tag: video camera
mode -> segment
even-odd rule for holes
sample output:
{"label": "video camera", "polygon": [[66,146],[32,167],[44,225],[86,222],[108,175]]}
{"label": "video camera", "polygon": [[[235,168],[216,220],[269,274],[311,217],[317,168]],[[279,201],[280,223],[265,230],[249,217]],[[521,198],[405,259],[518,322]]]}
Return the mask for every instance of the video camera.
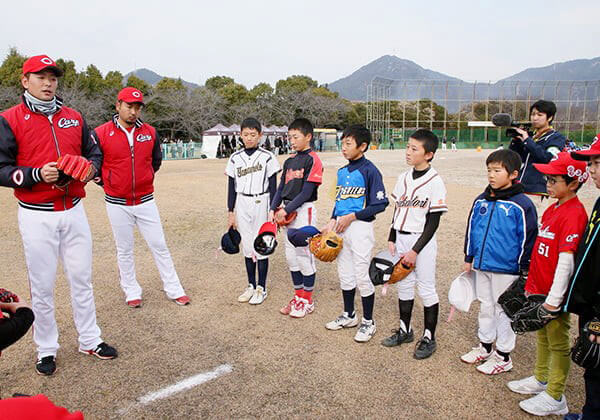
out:
{"label": "video camera", "polygon": [[514,121],[511,115],[507,113],[497,113],[492,116],[492,122],[494,126],[501,127],[510,127],[506,129],[505,135],[510,138],[515,138],[519,136],[519,134],[514,127],[520,128],[526,130],[531,137],[534,134],[530,131],[532,124],[530,121]]}

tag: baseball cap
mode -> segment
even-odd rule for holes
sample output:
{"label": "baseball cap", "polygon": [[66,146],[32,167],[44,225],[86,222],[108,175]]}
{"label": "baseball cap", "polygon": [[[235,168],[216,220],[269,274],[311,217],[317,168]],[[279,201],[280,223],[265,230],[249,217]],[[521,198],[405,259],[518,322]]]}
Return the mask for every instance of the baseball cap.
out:
{"label": "baseball cap", "polygon": [[547,164],[532,164],[536,169],[543,174],[548,175],[566,175],[573,178],[577,178],[580,183],[582,183],[586,181],[588,177],[587,166],[585,162],[576,160],[572,158],[570,152],[561,152]]}
{"label": "baseball cap", "polygon": [[239,246],[241,242],[241,236],[239,232],[232,227],[222,236],[221,242],[221,249],[228,254],[236,254],[240,251]]}
{"label": "baseball cap", "polygon": [[63,75],[63,71],[56,64],[51,58],[46,55],[38,55],[29,58],[24,62],[23,67],[23,75],[30,73],[36,73],[46,69],[53,71],[57,77],[61,77]]}
{"label": "baseball cap", "polygon": [[129,103],[139,103],[143,104],[143,93],[139,90],[133,87],[124,87],[118,94],[117,100],[122,101]]}
{"label": "baseball cap", "polygon": [[582,161],[589,161],[591,157],[600,155],[600,133],[595,136],[595,137],[589,149],[573,151],[572,150],[571,155],[574,159]]}
{"label": "baseball cap", "polygon": [[463,272],[452,281],[449,291],[448,296],[449,303],[458,310],[464,312],[468,312],[470,308],[471,303],[475,300],[476,296],[475,280],[473,271],[468,272]]}
{"label": "baseball cap", "polygon": [[320,231],[314,226],[309,225],[297,229],[295,228],[289,228],[287,235],[289,242],[295,247],[303,247],[308,245],[308,240],[312,237],[320,233]]}

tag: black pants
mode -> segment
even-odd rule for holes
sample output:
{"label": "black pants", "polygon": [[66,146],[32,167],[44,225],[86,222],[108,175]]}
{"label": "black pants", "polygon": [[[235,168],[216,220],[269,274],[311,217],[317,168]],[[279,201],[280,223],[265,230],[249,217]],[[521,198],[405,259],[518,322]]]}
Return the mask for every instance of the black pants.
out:
{"label": "black pants", "polygon": [[600,419],[600,367],[595,369],[586,369],[584,375],[586,395],[585,403],[582,412],[584,420],[593,419]]}

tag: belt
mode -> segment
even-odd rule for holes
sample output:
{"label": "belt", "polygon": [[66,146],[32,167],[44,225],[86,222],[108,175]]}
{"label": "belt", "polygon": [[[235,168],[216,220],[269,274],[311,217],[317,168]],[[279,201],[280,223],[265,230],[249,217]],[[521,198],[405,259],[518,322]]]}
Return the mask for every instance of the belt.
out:
{"label": "belt", "polygon": [[248,197],[257,197],[267,194],[267,192],[261,192],[263,193],[255,194],[249,194],[241,193],[241,195]]}
{"label": "belt", "polygon": [[413,234],[413,232],[409,232],[401,230],[396,230],[397,234],[404,235],[409,235]]}

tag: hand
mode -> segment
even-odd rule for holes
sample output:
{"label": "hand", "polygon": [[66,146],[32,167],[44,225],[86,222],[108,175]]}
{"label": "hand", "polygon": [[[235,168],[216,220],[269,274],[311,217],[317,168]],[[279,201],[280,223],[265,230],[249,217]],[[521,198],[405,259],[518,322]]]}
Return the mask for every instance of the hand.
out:
{"label": "hand", "polygon": [[559,307],[553,306],[546,303],[542,303],[544,304],[542,306],[546,309],[551,312],[555,312],[559,310]]}
{"label": "hand", "polygon": [[278,209],[274,214],[274,221],[279,224],[284,222],[286,215],[287,217],[287,211],[286,213],[285,209],[281,208],[282,209]]}
{"label": "hand", "polygon": [[413,250],[411,248],[411,250],[402,255],[401,259],[400,260],[404,265],[410,267],[414,267],[416,262],[417,253]]}
{"label": "hand", "polygon": [[391,255],[394,256],[396,253],[396,247],[394,242],[390,241],[388,241],[388,249]]}
{"label": "hand", "polygon": [[519,134],[518,138],[517,136],[516,138],[521,139],[519,140],[524,141],[529,137],[529,133],[527,131],[520,128],[515,128],[515,129]]}
{"label": "hand", "polygon": [[340,217],[337,219],[337,223],[335,227],[335,231],[336,233],[340,233],[344,232],[347,228],[356,218],[355,213],[351,213]]}
{"label": "hand", "polygon": [[233,227],[233,228],[237,230],[237,226],[236,222],[235,213],[230,211],[229,213],[228,211],[228,229]]}
{"label": "hand", "polygon": [[336,219],[330,219],[330,220],[327,225],[324,226],[321,230],[321,234],[324,234],[330,231],[334,230],[336,223]]}
{"label": "hand", "polygon": [[57,181],[59,176],[58,171],[56,167],[56,162],[48,162],[42,167],[41,172],[41,176],[44,182],[49,183],[53,183]]}
{"label": "hand", "polygon": [[472,268],[472,263],[467,263],[466,261],[463,266],[463,271],[468,273],[471,272]]}
{"label": "hand", "polygon": [[82,182],[86,183],[93,179],[95,180],[95,175],[96,177],[97,170],[93,164],[91,164],[90,167],[88,175],[82,179],[81,183]]}
{"label": "hand", "polygon": [[273,223],[274,223],[274,211],[272,210],[270,210],[268,214],[268,220],[266,221]]}

